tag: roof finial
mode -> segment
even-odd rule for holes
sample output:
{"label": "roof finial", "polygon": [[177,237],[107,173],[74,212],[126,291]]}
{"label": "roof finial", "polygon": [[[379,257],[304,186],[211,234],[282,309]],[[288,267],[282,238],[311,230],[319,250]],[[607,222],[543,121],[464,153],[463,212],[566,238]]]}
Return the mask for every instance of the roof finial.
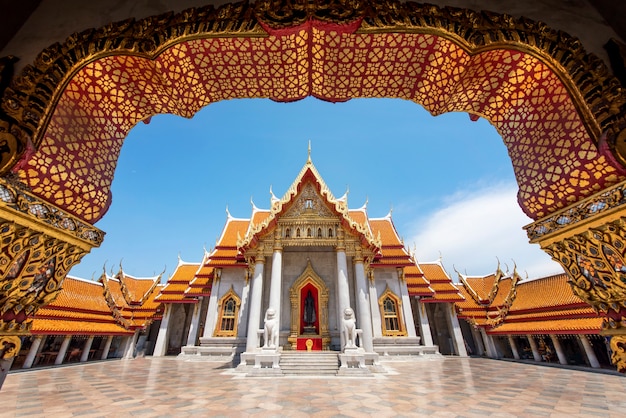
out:
{"label": "roof finial", "polygon": [[226,205],[226,209],[225,209],[227,216],[227,218],[232,218],[232,217],[229,211],[228,206],[229,205]]}
{"label": "roof finial", "polygon": [[309,139],[308,144],[308,154],[307,163],[311,163],[311,142]]}

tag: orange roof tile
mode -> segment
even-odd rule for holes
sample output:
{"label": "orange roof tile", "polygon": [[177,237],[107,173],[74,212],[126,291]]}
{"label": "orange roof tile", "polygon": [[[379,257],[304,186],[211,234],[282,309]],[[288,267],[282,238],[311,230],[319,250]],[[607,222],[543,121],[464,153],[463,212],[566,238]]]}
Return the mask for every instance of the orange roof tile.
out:
{"label": "orange roof tile", "polygon": [[[253,225],[257,225],[264,221],[265,220],[270,216],[270,211],[268,210],[258,210],[253,213],[253,214],[251,222]],[[242,236],[243,238],[243,233]]]}
{"label": "orange roof tile", "polygon": [[566,306],[570,305],[587,306],[584,302],[574,294],[568,281],[568,276],[564,273],[540,279],[520,282],[518,286],[516,299],[511,307],[511,312],[538,309],[546,309],[551,307]]}
{"label": "orange roof tile", "polygon": [[404,247],[397,233],[390,217],[380,219],[370,219],[369,221],[370,227],[373,233],[374,237],[378,237],[379,232],[383,247],[388,246],[399,246]]}
{"label": "orange roof tile", "polygon": [[249,226],[250,222],[248,219],[239,219],[229,218],[225,226],[221,236],[216,247],[229,247],[236,248],[238,236],[242,238],[244,237]]}
{"label": "orange roof tile", "polygon": [[349,214],[350,218],[359,224],[363,225],[366,223],[367,219],[367,215],[365,211],[363,210],[349,210]]}
{"label": "orange roof tile", "polygon": [[35,335],[39,334],[54,335],[74,334],[75,335],[89,335],[93,334],[104,335],[132,335],[134,331],[129,331],[114,323],[106,323],[79,321],[64,320],[34,319],[31,333]]}
{"label": "orange roof tile", "polygon": [[490,334],[565,334],[588,333],[599,333],[602,323],[602,319],[598,317],[596,318],[586,318],[572,319],[554,320],[504,323],[498,327],[487,332]]}

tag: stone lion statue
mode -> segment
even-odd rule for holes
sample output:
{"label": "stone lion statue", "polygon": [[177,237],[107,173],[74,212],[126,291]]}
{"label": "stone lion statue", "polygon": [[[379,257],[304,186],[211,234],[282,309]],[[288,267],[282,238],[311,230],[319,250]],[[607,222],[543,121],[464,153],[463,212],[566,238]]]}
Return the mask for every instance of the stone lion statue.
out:
{"label": "stone lion statue", "polygon": [[264,348],[276,348],[278,345],[278,335],[279,337],[278,328],[279,328],[278,321],[276,317],[276,311],[272,308],[268,308],[266,312],[265,320],[264,325]]}
{"label": "stone lion statue", "polygon": [[356,342],[357,330],[355,321],[354,312],[351,308],[347,307],[344,311],[343,324],[343,329],[345,344],[345,348],[356,348]]}

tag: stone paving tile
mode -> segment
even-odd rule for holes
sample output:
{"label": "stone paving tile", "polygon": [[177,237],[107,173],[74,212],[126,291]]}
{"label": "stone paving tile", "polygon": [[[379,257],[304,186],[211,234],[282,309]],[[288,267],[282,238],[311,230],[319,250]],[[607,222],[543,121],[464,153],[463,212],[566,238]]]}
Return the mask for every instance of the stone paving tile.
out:
{"label": "stone paving tile", "polygon": [[374,416],[378,418],[427,416],[446,417],[519,417],[626,416],[626,377],[476,358],[464,359],[453,357],[411,361],[382,361],[388,372],[371,378],[337,377],[310,378],[302,377],[262,378],[247,378],[224,367],[221,363],[180,361],[175,358],[147,358],[88,364],[71,367],[35,370],[9,374],[0,393],[0,417],[116,417],[120,416],[159,417],[221,416],[228,417],[315,417],[330,418]]}

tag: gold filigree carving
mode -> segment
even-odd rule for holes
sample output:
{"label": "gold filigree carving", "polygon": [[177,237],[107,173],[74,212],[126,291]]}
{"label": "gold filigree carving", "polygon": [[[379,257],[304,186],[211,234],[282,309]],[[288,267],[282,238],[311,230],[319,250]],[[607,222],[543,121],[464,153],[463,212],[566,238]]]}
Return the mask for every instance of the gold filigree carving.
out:
{"label": "gold filigree carving", "polygon": [[268,1],[257,1],[255,4],[255,13],[258,19],[265,25],[274,29],[282,29],[303,24],[312,19],[327,23],[344,24],[350,23],[363,18],[368,1],[350,0],[316,0],[288,2],[280,0],[270,0]]}
{"label": "gold filigree carving", "polygon": [[626,336],[613,336],[610,341],[611,357],[612,363],[616,366],[618,371],[622,373],[626,373]]}
{"label": "gold filigree carving", "polygon": [[0,336],[0,360],[6,360],[16,356],[19,352],[21,347],[21,339],[16,336]]}
{"label": "gold filigree carving", "polygon": [[32,317],[39,307],[46,305],[55,299],[61,290],[63,281],[67,273],[87,252],[81,248],[33,229],[21,226],[13,222],[0,219],[0,334],[24,335],[28,333],[32,324]]}
{"label": "gold filigree carving", "polygon": [[587,224],[597,218],[605,218],[610,217],[613,213],[621,211],[626,201],[626,181],[615,185],[552,214],[536,221],[524,227],[526,231],[531,243],[544,242],[553,236],[557,236],[568,230],[580,227],[585,228]]}

